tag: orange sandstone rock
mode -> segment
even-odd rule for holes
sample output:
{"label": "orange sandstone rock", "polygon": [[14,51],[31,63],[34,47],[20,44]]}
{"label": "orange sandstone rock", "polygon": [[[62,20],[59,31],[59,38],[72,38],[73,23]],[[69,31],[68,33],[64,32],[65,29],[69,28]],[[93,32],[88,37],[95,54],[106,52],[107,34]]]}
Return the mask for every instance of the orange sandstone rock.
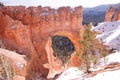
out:
{"label": "orange sandstone rock", "polygon": [[116,12],[113,20],[116,21],[120,20],[120,5],[117,12]]}
{"label": "orange sandstone rock", "polygon": [[111,5],[108,11],[107,10],[105,17],[105,21],[112,21],[112,17],[115,12],[113,7]]}
{"label": "orange sandstone rock", "polygon": [[0,55],[3,61],[4,61],[8,64],[6,65],[10,65],[8,66],[11,67],[13,71],[12,71],[14,75],[12,76],[14,77],[18,75],[21,77],[18,78],[13,80],[24,80],[25,78],[26,75],[27,77],[27,61],[25,59],[25,55],[21,55],[15,52],[9,51],[4,49],[0,49]]}
{"label": "orange sandstone rock", "polygon": [[[20,54],[23,54],[27,56],[27,73],[29,73],[28,76],[32,74],[30,73],[39,73],[44,76],[48,75],[49,78],[52,77],[66,69],[62,67],[59,59],[55,58],[52,54],[52,47],[49,45],[51,44],[49,40],[50,37],[56,35],[62,35],[68,37],[73,43],[76,49],[76,52],[80,50],[78,49],[82,46],[79,45],[79,41],[80,39],[81,41],[84,30],[82,27],[82,8],[81,6],[74,8],[76,9],[72,9],[69,7],[62,7],[58,9],[53,9],[49,7],[44,7],[44,8],[40,6],[36,7],[32,7],[26,8],[23,6],[4,6],[4,7],[0,9],[0,37],[2,41],[2,45],[6,48],[10,50],[14,50]],[[43,65],[47,63],[49,63],[49,75],[48,73],[48,69],[44,68],[44,66]],[[72,55],[73,60],[71,64],[76,66],[76,64],[74,64],[75,60]],[[81,61],[77,60],[79,61],[76,62],[81,64]],[[52,73],[56,71],[58,73]],[[46,49],[46,45],[48,45],[47,47]]]}

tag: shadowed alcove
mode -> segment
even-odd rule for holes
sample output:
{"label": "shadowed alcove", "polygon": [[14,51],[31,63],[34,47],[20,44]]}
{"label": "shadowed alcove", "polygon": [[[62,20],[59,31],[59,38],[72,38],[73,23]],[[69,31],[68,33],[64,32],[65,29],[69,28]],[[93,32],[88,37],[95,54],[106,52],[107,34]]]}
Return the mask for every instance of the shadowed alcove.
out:
{"label": "shadowed alcove", "polygon": [[68,37],[57,35],[53,36],[52,37],[52,45],[53,51],[53,55],[58,58],[62,61],[62,64],[64,64],[68,62],[69,62],[71,55],[75,50],[75,49],[74,45]]}

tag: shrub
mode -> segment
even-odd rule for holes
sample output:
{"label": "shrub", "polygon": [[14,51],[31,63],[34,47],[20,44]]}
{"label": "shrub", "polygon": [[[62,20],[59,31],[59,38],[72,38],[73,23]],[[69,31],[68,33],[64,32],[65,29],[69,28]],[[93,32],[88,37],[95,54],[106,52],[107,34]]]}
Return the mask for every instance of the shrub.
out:
{"label": "shrub", "polygon": [[3,55],[0,55],[0,60],[1,60],[4,71],[5,72],[3,72],[5,76],[3,77],[6,78],[6,80],[12,80],[14,73],[11,66],[10,65]]}

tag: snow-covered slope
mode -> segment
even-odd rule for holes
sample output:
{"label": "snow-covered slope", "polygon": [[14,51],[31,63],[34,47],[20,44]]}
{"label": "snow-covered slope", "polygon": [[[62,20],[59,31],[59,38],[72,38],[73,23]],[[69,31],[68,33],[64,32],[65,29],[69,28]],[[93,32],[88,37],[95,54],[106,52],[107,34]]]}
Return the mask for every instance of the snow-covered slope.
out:
{"label": "snow-covered slope", "polygon": [[[119,59],[120,55],[120,52],[117,52],[113,53],[104,58],[100,59],[96,67],[97,68],[95,68],[92,70],[90,70],[94,72],[90,74],[87,74],[85,73],[79,69],[75,67],[71,67],[67,70],[62,73],[56,80],[119,80],[120,78],[120,57]],[[91,76],[91,75],[95,73],[95,75]],[[95,72],[96,70],[96,74]]]}
{"label": "snow-covered slope", "polygon": [[98,35],[97,38],[103,42],[105,42],[103,43],[110,46],[110,49],[115,49],[120,50],[120,21],[116,21],[112,22],[103,22],[101,23],[97,26],[92,29],[103,34]]}
{"label": "snow-covered slope", "polygon": [[[97,74],[97,75],[90,78],[82,79],[85,80],[120,80],[120,69],[118,70],[112,71],[102,72]],[[80,80],[80,79],[79,78],[79,80]]]}
{"label": "snow-covered slope", "polygon": [[[89,77],[87,76],[85,77],[84,74],[79,74],[78,76],[77,74],[72,72],[73,71],[75,72],[76,70],[75,68],[72,68],[72,71],[70,71],[68,72],[68,70],[66,72],[68,72],[69,74],[64,74],[64,75],[63,74],[57,80],[119,80],[120,79],[120,69],[119,70],[115,70],[115,71],[107,71],[107,72],[102,72],[97,74],[98,74],[92,77]],[[77,70],[77,71],[80,71],[80,70]],[[71,74],[70,76],[69,74]],[[64,73],[65,73],[65,72]],[[72,75],[72,76],[71,76]],[[75,76],[74,75],[75,75]],[[77,76],[76,75],[77,75]]]}
{"label": "snow-covered slope", "polygon": [[117,52],[113,53],[107,56],[106,57],[99,60],[98,64],[99,68],[100,66],[104,66],[117,63],[120,63],[120,52]]}
{"label": "snow-covered slope", "polygon": [[84,77],[80,76],[84,73],[77,68],[75,67],[71,67],[68,69],[60,75],[60,77],[56,80],[80,80]]}

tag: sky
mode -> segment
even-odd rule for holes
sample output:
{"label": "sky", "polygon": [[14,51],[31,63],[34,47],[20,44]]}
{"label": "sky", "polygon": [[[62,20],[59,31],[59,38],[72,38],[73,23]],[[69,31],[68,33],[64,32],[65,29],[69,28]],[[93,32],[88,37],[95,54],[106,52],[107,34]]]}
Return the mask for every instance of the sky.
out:
{"label": "sky", "polygon": [[26,5],[27,7],[30,6],[35,6],[42,5],[43,7],[46,6],[51,6],[53,8],[57,8],[61,6],[69,6],[73,7],[81,5],[84,7],[94,7],[100,5],[109,4],[113,4],[120,3],[120,0],[0,0],[0,1],[6,5],[12,5],[16,6],[17,5]]}

